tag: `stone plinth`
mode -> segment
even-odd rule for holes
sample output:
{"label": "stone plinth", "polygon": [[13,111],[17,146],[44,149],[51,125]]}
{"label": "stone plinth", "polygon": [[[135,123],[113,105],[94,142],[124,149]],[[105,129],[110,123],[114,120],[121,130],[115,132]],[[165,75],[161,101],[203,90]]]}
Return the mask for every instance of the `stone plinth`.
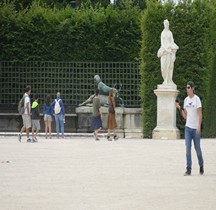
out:
{"label": "stone plinth", "polygon": [[153,92],[156,94],[157,98],[157,125],[153,132],[152,138],[155,139],[180,139],[180,132],[178,128],[176,126],[176,111],[175,100],[179,92],[179,91],[176,90],[176,85],[158,85],[158,88]]}

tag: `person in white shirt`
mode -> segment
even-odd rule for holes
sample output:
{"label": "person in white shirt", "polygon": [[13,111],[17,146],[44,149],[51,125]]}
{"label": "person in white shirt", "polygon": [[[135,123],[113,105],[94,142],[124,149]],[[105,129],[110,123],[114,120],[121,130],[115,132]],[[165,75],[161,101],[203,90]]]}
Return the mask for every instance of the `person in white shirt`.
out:
{"label": "person in white shirt", "polygon": [[22,133],[26,131],[27,138],[27,142],[32,142],[32,141],[29,136],[29,130],[31,127],[31,114],[30,116],[31,110],[31,105],[30,96],[29,98],[31,91],[31,86],[27,86],[26,89],[24,103],[24,114],[22,114],[23,123],[23,127],[22,127],[20,132],[18,136],[18,139],[21,143]]}
{"label": "person in white shirt", "polygon": [[179,103],[176,103],[176,107],[180,110],[180,112],[184,119],[186,119],[185,132],[186,155],[186,160],[187,164],[186,169],[185,176],[190,175],[191,175],[192,166],[191,149],[192,144],[192,140],[193,138],[194,146],[196,152],[200,169],[199,173],[202,175],[204,174],[204,163],[201,149],[200,144],[201,133],[202,115],[202,106],[200,98],[195,94],[194,85],[193,81],[189,81],[186,88],[187,90],[187,96],[184,101],[184,109],[181,109]]}

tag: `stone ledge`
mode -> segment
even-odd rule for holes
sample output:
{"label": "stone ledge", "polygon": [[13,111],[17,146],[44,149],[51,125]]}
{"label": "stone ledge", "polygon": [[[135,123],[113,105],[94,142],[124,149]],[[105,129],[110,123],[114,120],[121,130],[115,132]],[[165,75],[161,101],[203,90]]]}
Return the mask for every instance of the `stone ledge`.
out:
{"label": "stone ledge", "polygon": [[[131,108],[117,107],[116,110],[116,119],[118,127],[117,127],[116,131],[119,137],[128,138],[138,137],[138,138],[142,137],[142,122],[141,118],[142,110],[141,108]],[[77,131],[80,132],[89,132],[90,130],[90,125],[92,113],[92,107],[77,107],[76,110],[78,123],[78,127]],[[100,108],[102,120],[103,130],[107,130],[107,125],[108,107],[102,107]]]}

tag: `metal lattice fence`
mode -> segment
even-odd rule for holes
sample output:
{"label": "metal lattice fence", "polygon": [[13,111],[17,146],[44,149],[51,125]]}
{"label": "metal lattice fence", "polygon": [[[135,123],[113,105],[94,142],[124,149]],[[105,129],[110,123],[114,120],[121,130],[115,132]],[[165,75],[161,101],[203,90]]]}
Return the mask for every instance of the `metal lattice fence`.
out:
{"label": "metal lattice fence", "polygon": [[117,90],[122,83],[122,87],[120,93],[125,105],[129,107],[140,107],[140,101],[139,92],[140,78],[139,63],[135,62],[52,62],[48,61],[44,62],[32,62],[0,62],[0,104],[17,104],[25,89],[26,85],[31,85],[32,89],[32,95],[38,94],[43,102],[46,94],[51,94],[52,98],[55,98],[57,90],[61,92],[61,96],[65,104],[70,105],[77,105],[86,100],[89,96],[93,94],[96,87],[94,80],[94,75],[99,75],[105,84],[111,87],[116,86]]}

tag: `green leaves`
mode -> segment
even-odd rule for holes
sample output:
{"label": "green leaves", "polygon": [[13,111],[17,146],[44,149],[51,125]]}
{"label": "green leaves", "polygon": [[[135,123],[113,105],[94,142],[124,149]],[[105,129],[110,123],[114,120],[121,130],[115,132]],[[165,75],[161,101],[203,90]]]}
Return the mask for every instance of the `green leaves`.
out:
{"label": "green leaves", "polygon": [[43,7],[37,3],[33,3],[29,9],[23,10],[16,12],[15,7],[11,4],[5,4],[0,7],[0,17],[2,17],[0,21],[0,45],[5,46],[0,52],[0,60],[20,60],[24,61],[37,60],[74,61],[136,61],[139,53],[141,35],[140,26],[140,13],[136,7],[128,6],[126,10],[120,10],[110,5],[105,8],[99,5],[94,7],[85,5],[76,10],[69,6],[59,9]]}

